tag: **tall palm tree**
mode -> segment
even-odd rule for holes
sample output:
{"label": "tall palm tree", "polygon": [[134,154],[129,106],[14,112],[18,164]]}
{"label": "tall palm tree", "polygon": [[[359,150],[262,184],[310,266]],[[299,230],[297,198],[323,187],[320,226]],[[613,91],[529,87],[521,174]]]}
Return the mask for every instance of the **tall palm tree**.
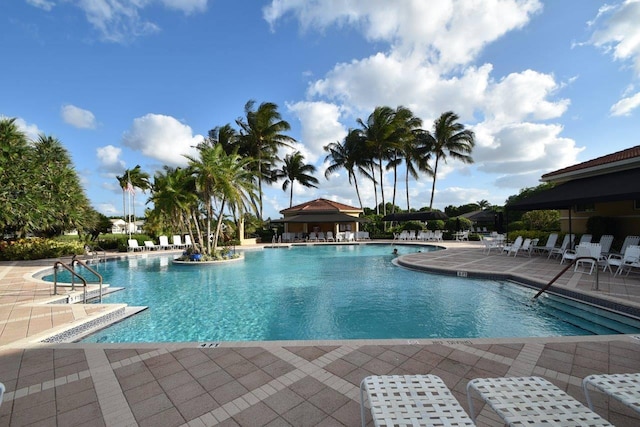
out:
{"label": "tall palm tree", "polygon": [[278,178],[284,178],[282,186],[283,191],[286,191],[290,186],[290,207],[292,207],[293,187],[294,181],[298,181],[302,185],[308,188],[317,188],[318,179],[311,175],[309,175],[316,172],[316,168],[313,164],[304,164],[304,156],[298,151],[293,152],[295,153],[285,155],[282,168],[278,172]]}
{"label": "tall palm tree", "polygon": [[[383,209],[383,214],[386,214],[386,206],[384,192],[383,167],[383,162],[391,158],[394,149],[396,145],[394,120],[395,116],[394,110],[386,106],[378,106],[374,110],[367,119],[366,123],[358,117],[357,122],[360,126],[367,145],[373,155],[374,160],[377,161],[379,182]],[[379,207],[376,201],[376,209],[379,214]]]}
{"label": "tall palm tree", "polygon": [[221,144],[224,150],[227,154],[231,154],[234,150],[238,150],[239,146],[239,135],[236,129],[234,129],[229,123],[223,126],[218,126],[208,132],[208,139],[212,145],[216,143]]}
{"label": "tall palm tree", "polygon": [[475,144],[475,139],[474,134],[471,130],[465,129],[464,125],[457,122],[460,117],[451,111],[443,113],[434,123],[432,136],[433,154],[435,158],[435,164],[433,168],[433,180],[431,196],[429,208],[432,209],[436,182],[439,163],[441,160],[446,163],[447,156],[467,164],[473,163],[473,159],[470,155]]}
{"label": "tall palm tree", "polygon": [[[387,169],[393,169],[394,177],[392,204],[392,214],[395,210],[395,206],[397,183],[397,167],[402,163],[403,159],[407,162],[406,155],[411,155],[410,150],[415,143],[416,139],[416,133],[422,125],[422,120],[414,115],[411,110],[403,106],[398,106],[394,113],[394,119],[393,123],[395,128],[392,140],[394,146],[391,155],[391,159],[387,165]],[[410,171],[413,165],[407,164],[405,179],[408,200],[408,179]],[[418,175],[413,167],[413,176],[417,179]]]}
{"label": "tall palm tree", "polygon": [[290,130],[290,124],[282,118],[275,103],[264,102],[255,110],[255,100],[249,100],[245,106],[245,117],[237,119],[236,122],[240,128],[240,148],[238,153],[243,156],[250,157],[255,160],[252,170],[258,178],[259,201],[259,214],[261,221],[263,217],[263,197],[262,182],[275,182],[276,178],[273,173],[275,165],[278,160],[277,149],[281,147],[289,147],[291,143],[296,142],[293,138],[283,133]]}
{"label": "tall palm tree", "polygon": [[368,171],[368,166],[366,162],[367,156],[364,155],[365,142],[358,129],[351,129],[342,142],[333,142],[322,148],[329,153],[326,157],[324,161],[331,161],[331,163],[325,172],[325,178],[329,179],[330,175],[343,167],[347,172],[349,184],[354,183],[360,207],[363,210],[363,206],[359,190],[356,172],[360,173],[367,178],[373,180],[373,178]]}
{"label": "tall palm tree", "polygon": [[116,176],[123,193],[123,216],[125,216],[124,220],[127,221],[126,214],[124,214],[125,210],[125,193],[129,191],[132,196],[132,212],[128,213],[133,217],[131,221],[135,224],[135,189],[138,188],[145,192],[152,187],[151,186],[150,175],[146,172],[142,171],[140,165],[136,165],[133,169],[129,169],[125,170],[122,176]]}
{"label": "tall palm tree", "polygon": [[476,202],[476,205],[478,205],[479,209],[484,210],[490,207],[491,207],[491,203],[484,199],[481,200]]}

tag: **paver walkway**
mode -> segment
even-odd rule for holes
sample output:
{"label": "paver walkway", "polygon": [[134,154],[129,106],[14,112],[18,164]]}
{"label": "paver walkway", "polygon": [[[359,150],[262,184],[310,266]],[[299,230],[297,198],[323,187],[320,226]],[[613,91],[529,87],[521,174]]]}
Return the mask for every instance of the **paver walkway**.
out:
{"label": "paver walkway", "polygon": [[[515,339],[403,340],[296,342],[136,344],[45,344],[37,342],[52,333],[113,308],[106,304],[88,308],[80,304],[44,308],[38,303],[51,297],[51,286],[29,278],[33,271],[50,263],[0,263],[0,379],[8,388],[0,410],[0,426],[52,425],[123,426],[204,426],[208,425],[249,426],[357,426],[360,422],[358,385],[365,376],[373,374],[434,374],[440,376],[467,410],[465,383],[476,377],[535,375],[543,376],[579,400],[585,402],[580,386],[583,376],[595,373],[640,372],[640,338],[632,335]],[[484,256],[478,245],[453,245],[446,251],[405,255],[401,260],[424,269],[446,268],[450,271],[472,274],[508,271],[535,281],[545,281],[559,271],[559,263],[535,257]],[[600,275],[599,289],[594,291],[593,277],[571,272],[559,282],[560,286],[631,304],[640,303],[640,280],[635,276],[614,278],[609,274]],[[596,411],[617,426],[640,426],[640,416],[622,405],[595,393]],[[500,426],[502,422],[478,400],[475,408],[482,408],[477,425]]]}

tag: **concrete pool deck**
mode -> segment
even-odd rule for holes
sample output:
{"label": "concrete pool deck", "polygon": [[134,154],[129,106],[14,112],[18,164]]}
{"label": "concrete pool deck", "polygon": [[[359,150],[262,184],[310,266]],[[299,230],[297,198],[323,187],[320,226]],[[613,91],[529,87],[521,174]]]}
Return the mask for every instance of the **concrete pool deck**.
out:
{"label": "concrete pool deck", "polygon": [[[185,425],[298,426],[313,425],[356,426],[360,424],[359,383],[366,375],[409,374],[434,374],[441,377],[467,411],[465,388],[468,380],[479,377],[539,375],[546,378],[579,400],[585,402],[580,385],[583,377],[595,373],[640,372],[640,337],[628,335],[547,338],[373,340],[297,342],[104,344],[45,344],[41,340],[86,321],[107,315],[118,307],[106,304],[42,304],[52,298],[52,284],[32,279],[33,272],[54,264],[50,261],[0,262],[0,380],[8,388],[0,410],[0,426],[52,425],[161,426]],[[443,270],[461,275],[506,273],[535,282],[547,282],[562,269],[558,261],[540,257],[485,255],[478,242],[441,242],[446,251],[403,254],[400,243],[401,262],[420,269]],[[599,273],[598,290],[594,290],[594,277],[570,270],[558,282],[558,287],[634,306],[640,306],[640,280],[637,274],[615,278],[609,273]],[[635,426],[640,424],[640,416],[622,405],[596,394],[596,411],[617,426]],[[503,424],[494,413],[477,401],[478,425],[498,426]]]}

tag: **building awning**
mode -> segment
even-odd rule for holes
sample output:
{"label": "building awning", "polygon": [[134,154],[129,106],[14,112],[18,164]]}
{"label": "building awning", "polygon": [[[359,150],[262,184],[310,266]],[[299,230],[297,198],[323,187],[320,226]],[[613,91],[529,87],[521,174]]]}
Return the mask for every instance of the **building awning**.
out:
{"label": "building awning", "polygon": [[569,181],[506,206],[507,209],[522,210],[563,209],[570,209],[573,205],[587,204],[599,202],[608,202],[628,200],[640,200],[640,168]]}
{"label": "building awning", "polygon": [[302,214],[271,221],[273,223],[340,223],[363,222],[368,221],[364,218],[361,218],[339,213],[335,213],[331,214]]}
{"label": "building awning", "polygon": [[445,213],[438,211],[421,211],[419,212],[414,212],[400,213],[388,214],[381,219],[384,221],[395,221],[399,222],[406,221],[418,221],[441,220],[445,220],[449,218]]}

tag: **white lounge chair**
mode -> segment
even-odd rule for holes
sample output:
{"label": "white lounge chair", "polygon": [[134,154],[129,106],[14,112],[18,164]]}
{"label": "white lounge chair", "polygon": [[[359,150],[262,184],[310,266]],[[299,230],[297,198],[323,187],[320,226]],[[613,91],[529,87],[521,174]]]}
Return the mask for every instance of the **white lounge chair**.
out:
{"label": "white lounge chair", "polygon": [[552,256],[562,256],[567,248],[568,248],[573,245],[572,244],[575,239],[575,235],[573,234],[566,234],[563,239],[562,243],[560,247],[555,247],[549,251],[548,259]]}
{"label": "white lounge chair", "polygon": [[186,247],[186,245],[182,243],[181,236],[179,235],[173,235],[172,238],[172,246],[177,249],[181,249],[185,247]]}
{"label": "white lounge chair", "polygon": [[523,240],[522,236],[517,236],[516,240],[512,243],[513,244],[503,246],[503,252],[506,252],[508,257],[511,253],[517,253],[517,252],[522,245]]}
{"label": "white lounge chair", "polygon": [[362,427],[366,427],[365,408],[365,397],[369,404],[374,426],[474,426],[473,422],[453,395],[441,378],[434,375],[389,375],[387,376],[369,376],[363,379],[360,386]]}
{"label": "white lounge chair", "polygon": [[144,247],[139,246],[138,241],[135,239],[128,239],[128,244],[127,251],[134,251],[132,252],[139,251],[143,251],[144,249]]}
{"label": "white lounge chair", "polygon": [[159,243],[160,249],[166,249],[164,250],[173,249],[173,246],[169,244],[168,237],[166,236],[159,236]]}
{"label": "white lounge chair", "polygon": [[506,377],[502,378],[482,378],[470,380],[467,386],[467,396],[471,418],[475,420],[475,411],[471,392],[476,392],[503,420],[506,425],[539,426],[543,425],[570,426],[614,426],[606,420],[550,382],[540,377]]}
{"label": "white lounge chair", "polygon": [[316,233],[314,232],[310,232],[308,235],[307,241],[312,242],[312,241],[316,241],[316,243],[318,239]]}
{"label": "white lounge chair", "polygon": [[518,253],[522,252],[526,253],[529,257],[531,256],[532,244],[532,239],[528,238],[525,238],[521,246],[519,248],[515,248],[514,252],[514,256],[515,258],[518,254]]}
{"label": "white lounge chair", "polygon": [[614,253],[610,253],[608,257],[604,266],[603,271],[606,271],[608,267],[612,273],[614,271],[611,268],[612,265],[619,267],[621,264],[628,246],[638,245],[640,242],[640,236],[627,236],[624,241],[619,254]]}
{"label": "white lounge chair", "polygon": [[335,239],[332,231],[328,231],[326,234],[326,241],[328,242],[330,241],[335,242]]}
{"label": "white lounge chair", "polygon": [[317,240],[320,241],[326,241],[325,235],[324,232],[318,232],[317,235]]}
{"label": "white lounge chair", "polygon": [[537,253],[543,253],[550,252],[555,246],[557,241],[558,235],[558,233],[551,233],[548,237],[546,242],[544,246],[534,246],[533,250]]}
{"label": "white lounge chair", "polygon": [[634,268],[640,268],[640,246],[636,245],[631,245],[626,248],[625,254],[620,263],[614,275],[622,274],[626,270],[628,275],[630,271]]}
{"label": "white lounge chair", "polygon": [[184,242],[185,247],[192,247],[193,245],[191,238],[192,237],[188,234],[186,234],[185,237],[185,244]]}
{"label": "white lounge chair", "polygon": [[[599,243],[589,243],[580,245],[576,246],[575,256],[576,260],[574,270],[576,272],[579,266],[587,264],[591,266],[589,271],[589,275],[591,275],[594,268],[598,268],[597,265],[601,252],[601,247]],[[585,259],[582,257],[589,257],[594,259]]]}
{"label": "white lounge chair", "polygon": [[578,244],[581,244],[590,243],[592,239],[592,235],[590,234],[583,234],[581,236]]}
{"label": "white lounge chair", "polygon": [[593,405],[589,391],[589,386],[598,390],[610,397],[617,400],[626,406],[639,413],[640,413],[640,373],[624,373],[620,374],[602,374],[590,375],[584,378],[582,384],[587,404],[592,411]]}
{"label": "white lounge chair", "polygon": [[144,241],[144,248],[147,250],[155,250],[159,249],[159,245],[154,244],[154,242],[152,241]]}
{"label": "white lounge chair", "polygon": [[484,246],[483,253],[490,254],[492,248],[500,249],[500,242],[498,239],[489,237],[485,237],[481,235],[480,234],[480,238]]}

